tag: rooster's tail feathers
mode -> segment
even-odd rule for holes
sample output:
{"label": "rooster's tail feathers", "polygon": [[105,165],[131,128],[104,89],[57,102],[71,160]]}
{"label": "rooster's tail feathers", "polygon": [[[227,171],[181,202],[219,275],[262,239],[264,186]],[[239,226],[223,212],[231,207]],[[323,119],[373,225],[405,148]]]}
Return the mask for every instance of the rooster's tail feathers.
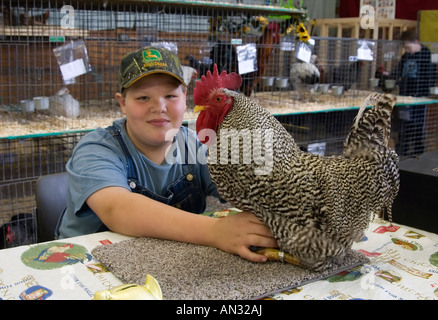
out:
{"label": "rooster's tail feathers", "polygon": [[[388,94],[371,93],[365,100],[358,112],[351,130],[344,144],[344,155],[350,155],[368,147],[377,146],[377,145],[386,147],[388,144],[391,122],[391,114],[396,101],[396,96]],[[369,105],[373,106],[370,110],[366,110]]]}

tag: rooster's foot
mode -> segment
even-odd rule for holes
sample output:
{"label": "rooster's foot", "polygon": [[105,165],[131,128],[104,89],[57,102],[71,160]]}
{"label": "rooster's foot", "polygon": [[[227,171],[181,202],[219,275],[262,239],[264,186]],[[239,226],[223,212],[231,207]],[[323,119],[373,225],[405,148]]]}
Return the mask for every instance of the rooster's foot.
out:
{"label": "rooster's foot", "polygon": [[299,259],[293,256],[278,249],[270,248],[264,248],[256,251],[256,253],[266,256],[270,261],[277,261],[289,263],[297,266],[302,267],[302,265]]}

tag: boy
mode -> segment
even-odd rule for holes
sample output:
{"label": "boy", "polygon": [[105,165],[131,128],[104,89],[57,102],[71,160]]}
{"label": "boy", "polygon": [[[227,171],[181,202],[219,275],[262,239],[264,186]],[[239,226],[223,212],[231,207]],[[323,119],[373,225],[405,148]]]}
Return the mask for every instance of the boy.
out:
{"label": "boy", "polygon": [[[406,96],[425,97],[430,95],[429,88],[435,86],[436,74],[435,66],[431,61],[431,51],[420,43],[416,30],[413,29],[402,32],[401,39],[405,51],[392,74],[392,78],[397,79],[400,90],[400,95]],[[412,105],[403,107],[399,112],[400,118],[399,123],[395,122],[393,126],[399,133],[399,139],[400,143],[396,145],[396,151],[401,156],[409,156],[421,154],[424,152],[425,127],[426,105]]]}
{"label": "boy", "polygon": [[421,44],[415,30],[409,30],[402,33],[401,38],[405,52],[402,56],[393,73],[391,76],[399,81],[400,94],[404,96],[414,96],[418,97],[423,96],[429,96],[429,88],[435,86],[436,74],[435,66],[431,61],[431,53],[429,49]]}
{"label": "boy", "polygon": [[[116,96],[125,118],[115,121],[112,127],[104,129],[100,128],[88,134],[79,142],[66,166],[69,176],[68,205],[58,225],[57,234],[59,238],[75,236],[107,230],[133,236],[146,236],[192,243],[212,246],[255,262],[265,262],[267,257],[252,252],[248,247],[276,247],[277,243],[269,229],[252,214],[245,212],[221,219],[212,218],[192,213],[203,213],[206,195],[218,195],[216,188],[210,178],[207,167],[199,162],[198,155],[203,154],[201,145],[193,131],[181,126],[186,105],[186,88],[179,59],[172,53],[162,48],[146,47],[130,53],[122,58],[119,77],[120,89]],[[195,146],[189,141],[196,141]]]}

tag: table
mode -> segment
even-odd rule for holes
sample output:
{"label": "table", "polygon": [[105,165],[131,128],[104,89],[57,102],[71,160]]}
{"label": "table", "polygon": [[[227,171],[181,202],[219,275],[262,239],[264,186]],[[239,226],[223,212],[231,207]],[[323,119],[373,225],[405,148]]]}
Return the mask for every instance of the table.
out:
{"label": "table", "polygon": [[123,283],[102,266],[91,256],[90,252],[95,246],[113,243],[131,238],[110,231],[83,236],[6,249],[0,250],[0,299],[6,300],[65,299],[85,300],[92,299],[95,292],[113,287]]}
{"label": "table", "polygon": [[[334,276],[266,297],[265,299],[289,300],[330,300],[353,299],[392,300],[396,299],[425,300],[438,299],[438,235],[396,224],[390,226],[388,222],[376,219],[372,221],[366,233],[366,240],[355,244],[353,248],[362,252],[370,258],[370,263],[341,273]],[[123,284],[120,280],[102,266],[90,253],[96,246],[119,242],[132,238],[113,232],[104,232],[89,235],[0,250],[0,299],[6,300],[45,299],[61,300],[65,299],[86,300],[92,299],[95,292]]]}
{"label": "table", "polygon": [[370,263],[346,271],[326,279],[311,283],[298,288],[286,291],[269,298],[284,300],[438,300],[438,235],[398,224],[391,225],[387,222],[378,219],[372,221],[365,235],[365,241],[353,244],[353,248],[360,251],[370,258]]}

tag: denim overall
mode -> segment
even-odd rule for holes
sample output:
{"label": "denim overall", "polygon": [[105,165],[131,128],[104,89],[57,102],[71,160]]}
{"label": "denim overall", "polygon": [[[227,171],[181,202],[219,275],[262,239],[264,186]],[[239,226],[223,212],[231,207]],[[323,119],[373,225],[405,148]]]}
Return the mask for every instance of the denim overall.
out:
{"label": "denim overall", "polygon": [[134,163],[132,157],[127,148],[121,136],[121,132],[113,126],[108,126],[106,129],[119,143],[126,157],[128,173],[128,183],[133,193],[138,193],[165,204],[170,205],[183,210],[194,213],[204,213],[206,206],[206,201],[205,196],[201,189],[197,179],[194,173],[194,164],[188,164],[187,151],[185,162],[182,166],[183,172],[183,176],[178,179],[168,186],[166,194],[162,196],[155,193],[139,185]]}

